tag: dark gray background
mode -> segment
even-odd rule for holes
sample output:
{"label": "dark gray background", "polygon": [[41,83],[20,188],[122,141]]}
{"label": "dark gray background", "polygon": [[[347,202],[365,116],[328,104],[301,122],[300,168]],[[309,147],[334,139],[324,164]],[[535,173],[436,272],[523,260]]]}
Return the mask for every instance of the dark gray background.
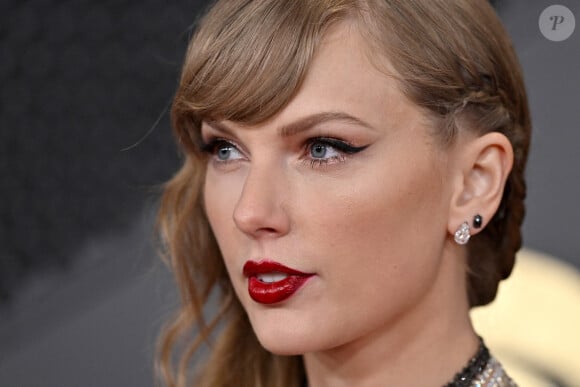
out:
{"label": "dark gray background", "polygon": [[[152,223],[160,185],[175,171],[179,163],[164,110],[171,99],[190,28],[204,2],[102,1],[0,1],[0,202],[0,386],[153,386],[151,361],[157,330],[176,305],[171,279],[156,255]],[[523,64],[533,116],[534,134],[528,172],[529,191],[528,212],[524,228],[524,245],[552,254],[580,269],[580,210],[576,201],[580,196],[580,127],[580,26],[568,40],[555,43],[544,38],[538,29],[538,16],[552,1],[503,0],[495,3],[510,33]],[[557,1],[571,9],[580,24],[580,1]]]}

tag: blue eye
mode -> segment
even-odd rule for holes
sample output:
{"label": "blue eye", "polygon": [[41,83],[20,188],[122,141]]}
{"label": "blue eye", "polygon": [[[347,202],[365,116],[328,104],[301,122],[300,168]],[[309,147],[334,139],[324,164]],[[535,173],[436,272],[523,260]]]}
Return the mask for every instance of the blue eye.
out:
{"label": "blue eye", "polygon": [[216,156],[219,160],[224,161],[226,161],[230,159],[232,152],[233,154],[236,150],[233,146],[229,145],[223,145],[225,146],[221,146],[217,147],[216,152]]}
{"label": "blue eye", "polygon": [[310,156],[314,159],[331,159],[340,156],[340,153],[331,145],[323,141],[317,141],[312,143],[310,147]]}
{"label": "blue eye", "polygon": [[236,146],[228,142],[223,141],[216,145],[214,152],[215,156],[219,162],[226,162],[235,160],[243,158],[243,156]]}
{"label": "blue eye", "polygon": [[241,159],[245,156],[241,153],[235,145],[228,141],[221,139],[215,139],[213,140],[201,145],[201,151],[213,155],[216,162],[225,163]]}
{"label": "blue eye", "polygon": [[341,158],[341,156],[354,154],[360,152],[368,147],[368,145],[357,147],[354,146],[345,141],[333,138],[321,137],[310,139],[308,146],[309,157],[315,160],[321,161]]}
{"label": "blue eye", "polygon": [[346,161],[347,157],[354,154],[362,151],[370,145],[356,147],[345,141],[339,139],[327,137],[316,137],[309,140],[308,139],[306,153],[307,153],[306,160],[313,168],[316,167],[325,165],[338,163]]}

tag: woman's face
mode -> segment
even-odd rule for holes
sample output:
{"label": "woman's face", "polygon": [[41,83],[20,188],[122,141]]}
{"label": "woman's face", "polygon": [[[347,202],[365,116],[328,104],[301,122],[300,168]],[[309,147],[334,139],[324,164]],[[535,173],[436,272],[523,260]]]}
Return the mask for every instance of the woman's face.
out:
{"label": "woman's face", "polygon": [[[432,134],[432,128],[420,109],[404,97],[394,79],[377,70],[367,59],[366,45],[354,27],[342,24],[330,30],[312,63],[304,83],[295,97],[281,112],[265,123],[249,127],[230,122],[209,122],[202,125],[202,137],[210,154],[204,191],[207,216],[220,248],[234,288],[262,345],[274,353],[295,354],[330,349],[353,343],[388,329],[433,301],[430,291],[439,278],[447,236],[447,224],[451,190],[447,182],[450,151],[443,151]],[[278,267],[272,261],[290,269]]]}

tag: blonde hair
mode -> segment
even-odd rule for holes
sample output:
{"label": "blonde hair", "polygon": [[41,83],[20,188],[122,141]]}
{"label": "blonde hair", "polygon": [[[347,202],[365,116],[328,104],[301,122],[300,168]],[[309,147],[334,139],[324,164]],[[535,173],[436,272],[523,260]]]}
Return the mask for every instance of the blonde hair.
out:
{"label": "blonde hair", "polygon": [[[398,74],[400,89],[414,102],[428,111],[442,147],[452,143],[457,130],[497,131],[506,135],[514,148],[515,160],[499,210],[484,230],[470,241],[467,295],[472,306],[489,303],[495,297],[498,282],[510,274],[521,239],[520,227],[523,220],[525,191],[524,172],[530,137],[530,121],[525,90],[518,62],[508,37],[492,8],[485,1],[411,0],[312,0],[278,1],[224,0],[216,3],[201,21],[188,49],[180,81],[172,107],[172,121],[177,139],[185,155],[183,167],[166,186],[161,204],[159,222],[167,259],[173,270],[180,290],[182,306],[175,318],[165,329],[159,345],[159,367],[166,385],[184,387],[189,383],[192,356],[210,341],[210,355],[196,377],[196,386],[298,386],[304,381],[304,370],[299,356],[275,356],[261,347],[232,288],[219,251],[205,214],[201,189],[204,181],[205,161],[198,149],[200,125],[203,120],[230,120],[245,124],[260,123],[276,114],[290,101],[300,86],[319,43],[330,26],[348,18],[354,18],[376,55],[377,67],[381,58],[388,58]],[[204,309],[216,288],[219,310],[207,321]],[[175,370],[172,359],[177,347],[179,360]],[[194,327],[198,329],[195,339],[189,342],[188,337]],[[220,325],[220,335],[212,341],[210,336]]]}

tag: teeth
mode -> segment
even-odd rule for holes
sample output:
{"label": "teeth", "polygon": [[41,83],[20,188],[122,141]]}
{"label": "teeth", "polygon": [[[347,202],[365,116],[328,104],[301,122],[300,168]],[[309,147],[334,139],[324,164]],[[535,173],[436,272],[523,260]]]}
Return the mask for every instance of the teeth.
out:
{"label": "teeth", "polygon": [[287,275],[283,273],[268,273],[266,274],[258,274],[257,277],[261,282],[267,283],[271,283],[280,281],[288,277],[287,276]]}

